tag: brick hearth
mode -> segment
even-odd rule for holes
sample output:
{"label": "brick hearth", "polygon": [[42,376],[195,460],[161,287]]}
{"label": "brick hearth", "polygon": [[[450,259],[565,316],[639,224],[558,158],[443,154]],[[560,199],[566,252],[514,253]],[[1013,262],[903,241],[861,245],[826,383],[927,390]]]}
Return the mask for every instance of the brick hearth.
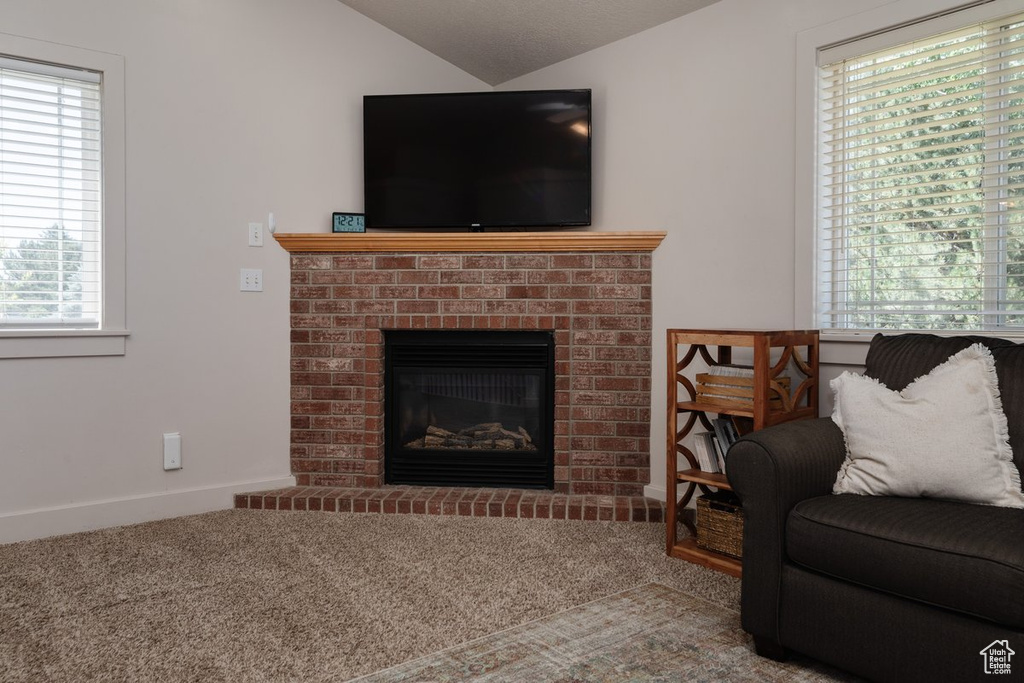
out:
{"label": "brick hearth", "polygon": [[[357,509],[365,499],[390,510],[390,501],[409,501],[410,512],[422,502],[440,502],[439,510],[480,509],[478,497],[487,496],[486,509],[515,511],[514,516],[553,516],[549,504],[568,496],[583,518],[650,518],[642,487],[649,482],[651,341],[651,252],[662,237],[651,240],[651,233],[577,233],[569,236],[526,232],[517,240],[462,234],[456,244],[450,235],[413,236],[417,254],[393,250],[398,238],[363,235],[276,236],[291,254],[292,425],[290,457],[298,488],[238,497],[238,507],[280,507],[281,501],[320,500],[312,505]],[[464,490],[383,486],[383,329],[521,329],[553,331],[556,345],[555,414],[555,492],[475,490],[471,505]],[[313,493],[308,487],[327,487]]]}
{"label": "brick hearth", "polygon": [[386,486],[378,488],[297,487],[235,495],[235,507],[246,509],[366,513],[375,514],[417,514],[459,516],[650,522],[663,522],[664,506],[660,501],[642,497],[565,495],[547,491],[512,489],[447,488],[400,486]]}

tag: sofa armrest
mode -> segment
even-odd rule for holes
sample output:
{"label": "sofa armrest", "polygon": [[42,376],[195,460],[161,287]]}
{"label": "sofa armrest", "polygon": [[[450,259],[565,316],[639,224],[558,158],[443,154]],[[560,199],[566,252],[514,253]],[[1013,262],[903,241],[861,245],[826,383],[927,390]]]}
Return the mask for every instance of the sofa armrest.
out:
{"label": "sofa armrest", "polygon": [[830,494],[838,472],[845,457],[845,446],[842,432],[829,417],[786,423],[752,433],[738,441],[729,451],[726,461],[729,481],[742,503],[744,512],[743,579],[741,590],[742,623],[745,630],[758,637],[778,642],[778,616],[781,576],[785,553],[785,524],[790,511],[800,500]]}

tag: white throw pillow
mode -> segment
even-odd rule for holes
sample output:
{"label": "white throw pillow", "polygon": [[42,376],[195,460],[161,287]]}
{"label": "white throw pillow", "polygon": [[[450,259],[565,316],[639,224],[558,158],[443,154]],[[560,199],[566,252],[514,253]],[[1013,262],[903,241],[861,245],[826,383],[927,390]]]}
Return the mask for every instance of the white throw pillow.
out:
{"label": "white throw pillow", "polygon": [[843,432],[848,453],[834,486],[833,493],[935,498],[1009,507],[1024,507],[1024,494],[1008,441],[1007,420],[1002,408],[992,353],[979,343],[958,353],[897,393],[874,379],[846,372],[829,383],[835,394],[833,419]]}

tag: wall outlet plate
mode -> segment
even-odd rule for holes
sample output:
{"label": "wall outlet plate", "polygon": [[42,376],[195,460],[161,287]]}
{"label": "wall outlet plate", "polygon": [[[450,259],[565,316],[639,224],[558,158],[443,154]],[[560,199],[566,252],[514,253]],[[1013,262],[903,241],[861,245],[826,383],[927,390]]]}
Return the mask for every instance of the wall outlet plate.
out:
{"label": "wall outlet plate", "polygon": [[241,291],[254,292],[259,292],[263,291],[263,273],[262,269],[247,269],[243,268],[240,272],[240,287]]}

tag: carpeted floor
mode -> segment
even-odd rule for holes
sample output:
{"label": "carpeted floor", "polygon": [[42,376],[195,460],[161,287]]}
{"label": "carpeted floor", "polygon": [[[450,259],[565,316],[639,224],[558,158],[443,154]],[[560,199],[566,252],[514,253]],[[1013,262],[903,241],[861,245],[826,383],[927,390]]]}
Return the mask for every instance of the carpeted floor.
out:
{"label": "carpeted floor", "polygon": [[665,556],[662,524],[388,515],[292,513],[231,510],[128,527],[0,546],[0,681],[344,681],[383,669],[652,582],[709,601],[708,609],[720,609],[738,637],[738,580]]}

